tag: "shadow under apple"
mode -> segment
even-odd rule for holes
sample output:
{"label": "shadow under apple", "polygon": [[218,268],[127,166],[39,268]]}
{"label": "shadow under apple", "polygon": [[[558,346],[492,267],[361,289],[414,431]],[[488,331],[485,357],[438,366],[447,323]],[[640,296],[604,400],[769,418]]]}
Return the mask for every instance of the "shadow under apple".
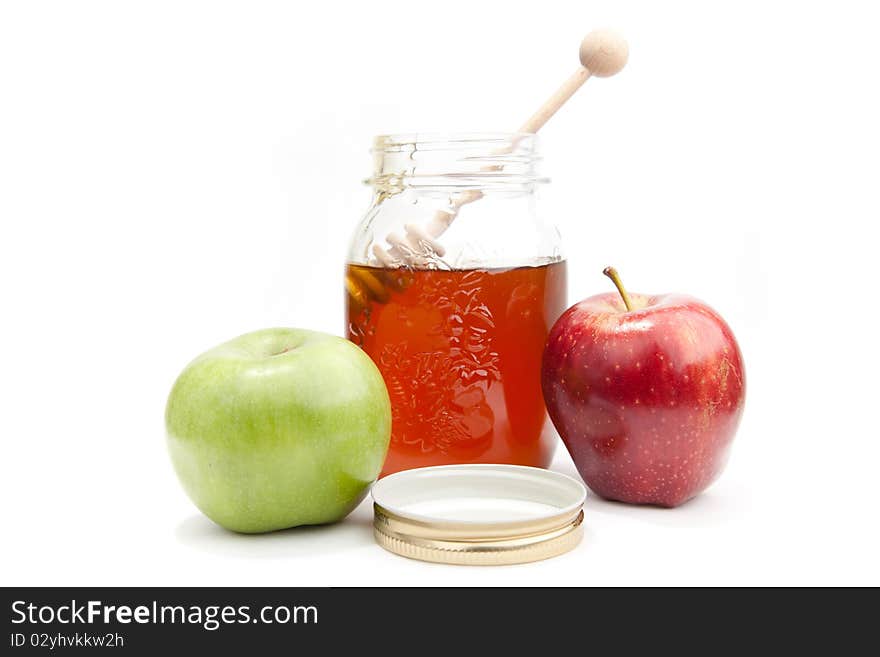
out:
{"label": "shadow under apple", "polygon": [[201,514],[194,514],[182,520],[175,530],[175,536],[179,542],[195,549],[224,556],[249,558],[278,559],[302,556],[309,556],[319,553],[340,552],[375,544],[372,534],[372,505],[363,503],[347,517],[335,524],[303,526],[262,534],[240,534],[224,529]]}
{"label": "shadow under apple", "polygon": [[703,529],[726,524],[744,512],[744,507],[736,501],[738,496],[727,491],[719,491],[708,490],[676,508],[668,508],[646,505],[636,505],[606,500],[591,492],[588,496],[585,505],[585,513],[588,519],[591,514],[615,516],[666,527],[697,528]]}

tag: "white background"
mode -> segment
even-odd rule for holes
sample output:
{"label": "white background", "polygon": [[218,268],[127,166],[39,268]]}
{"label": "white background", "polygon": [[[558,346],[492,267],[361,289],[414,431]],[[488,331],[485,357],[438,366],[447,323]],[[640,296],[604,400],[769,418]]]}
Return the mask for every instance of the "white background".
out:
{"label": "white background", "polygon": [[[5,585],[716,584],[880,584],[877,252],[880,40],[870,2],[692,2],[178,2],[4,2],[0,9],[0,201],[2,557],[0,579]],[[366,504],[340,525],[249,537],[227,534],[199,515],[176,483],[164,446],[164,400],[178,371],[199,352],[241,333],[264,326],[287,325],[342,332],[342,270],[348,238],[368,203],[369,143],[373,134],[400,131],[513,130],[575,68],[578,42],[591,27],[618,27],[631,41],[631,62],[618,78],[592,81],[542,130],[546,172],[554,181],[542,191],[541,211],[558,223],[568,248],[571,302],[610,288],[600,269],[614,263],[634,292],[687,292],[711,302],[731,323],[745,353],[749,385],[746,412],[727,471],[707,493],[676,511],[629,507],[589,498],[584,543],[569,555],[541,563],[496,569],[436,566],[398,558],[373,545]],[[554,468],[577,474],[561,447]]]}

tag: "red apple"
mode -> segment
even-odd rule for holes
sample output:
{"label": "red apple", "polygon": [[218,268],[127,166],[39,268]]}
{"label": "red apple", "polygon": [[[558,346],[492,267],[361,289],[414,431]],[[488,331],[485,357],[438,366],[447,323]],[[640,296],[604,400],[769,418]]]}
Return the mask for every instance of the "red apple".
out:
{"label": "red apple", "polygon": [[675,507],[694,497],[712,483],[722,471],[744,407],[745,376],[741,352],[730,328],[714,310],[694,298],[672,294],[655,296],[627,293],[612,267],[603,272],[615,282],[620,294],[608,293],[590,297],[569,308],[556,322],[548,337],[542,363],[542,386],[548,412],[583,479],[593,491],[604,498],[631,503]]}

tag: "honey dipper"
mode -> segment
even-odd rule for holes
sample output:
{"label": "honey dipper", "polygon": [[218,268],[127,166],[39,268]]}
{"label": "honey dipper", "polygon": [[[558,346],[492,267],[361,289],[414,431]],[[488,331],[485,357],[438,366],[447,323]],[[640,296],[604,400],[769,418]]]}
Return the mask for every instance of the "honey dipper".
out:
{"label": "honey dipper", "polygon": [[[622,37],[612,30],[602,29],[590,32],[582,41],[579,51],[580,66],[538,109],[518,130],[517,134],[535,134],[590,77],[609,77],[619,72],[628,60],[628,45]],[[461,207],[482,198],[483,192],[476,190],[466,190],[452,196],[448,208],[437,211],[432,219],[425,225],[409,224],[405,226],[406,236],[390,233],[386,238],[389,248],[374,243],[372,250],[377,263],[385,268],[398,268],[405,265],[414,266],[427,261],[433,255],[441,257],[446,253],[438,239],[454,221]],[[352,281],[347,276],[346,285],[353,299],[360,304],[371,298],[382,301],[376,294],[376,290],[384,290],[380,281]],[[503,154],[513,150],[517,141],[515,137],[512,144],[496,154]],[[493,165],[483,168],[487,171],[503,170],[503,165]]]}

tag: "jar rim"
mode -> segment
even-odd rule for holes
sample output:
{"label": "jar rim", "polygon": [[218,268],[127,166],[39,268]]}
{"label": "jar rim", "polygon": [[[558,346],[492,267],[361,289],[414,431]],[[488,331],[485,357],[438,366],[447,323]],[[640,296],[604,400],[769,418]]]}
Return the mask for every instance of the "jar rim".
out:
{"label": "jar rim", "polygon": [[485,144],[489,147],[493,144],[508,144],[513,143],[517,145],[524,143],[530,146],[530,150],[535,150],[540,141],[536,133],[519,132],[480,131],[476,132],[412,132],[379,134],[374,137],[371,152],[384,152],[404,150],[417,146],[422,150],[444,150],[444,145],[452,150],[458,147]]}
{"label": "jar rim", "polygon": [[538,137],[533,133],[503,132],[414,132],[379,135],[374,138],[371,153],[374,159],[374,174],[363,182],[387,194],[396,194],[405,188],[430,190],[443,189],[478,189],[484,191],[516,191],[529,190],[538,184],[547,183],[549,179],[538,174],[536,168],[542,159],[537,149]]}

